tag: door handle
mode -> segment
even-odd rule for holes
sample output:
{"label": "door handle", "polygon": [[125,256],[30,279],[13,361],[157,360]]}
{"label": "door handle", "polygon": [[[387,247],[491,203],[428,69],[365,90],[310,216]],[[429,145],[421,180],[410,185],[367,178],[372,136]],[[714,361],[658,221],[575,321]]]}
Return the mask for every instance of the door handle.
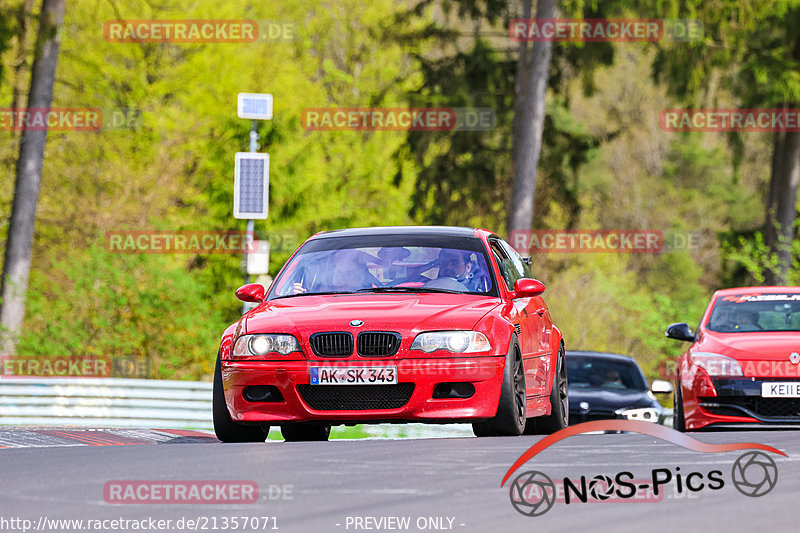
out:
{"label": "door handle", "polygon": [[541,307],[536,310],[536,313],[541,316],[545,313],[547,309],[545,307]]}

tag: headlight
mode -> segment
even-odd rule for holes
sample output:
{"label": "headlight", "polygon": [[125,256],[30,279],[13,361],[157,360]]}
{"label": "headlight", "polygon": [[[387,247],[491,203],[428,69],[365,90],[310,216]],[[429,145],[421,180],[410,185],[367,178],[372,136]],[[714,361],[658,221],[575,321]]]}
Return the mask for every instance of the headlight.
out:
{"label": "headlight", "polygon": [[718,377],[716,376],[743,377],[743,372],[741,366],[735,359],[723,355],[712,353],[696,352],[689,355],[691,363],[702,368],[711,376]]}
{"label": "headlight", "polygon": [[426,353],[430,353],[440,350],[446,350],[455,353],[466,353],[483,352],[491,350],[491,346],[488,340],[484,334],[473,331],[440,331],[438,332],[432,332],[420,333],[415,339],[411,346],[411,350],[420,350]]}
{"label": "headlight", "polygon": [[616,414],[621,415],[630,420],[635,420],[658,423],[659,419],[659,414],[657,410],[653,408],[636,408],[632,409],[621,409],[615,412]]}
{"label": "headlight", "polygon": [[232,356],[262,356],[271,353],[276,353],[282,355],[286,355],[293,352],[300,352],[301,349],[298,342],[294,336],[286,334],[255,334],[251,335],[243,335],[238,338],[234,346]]}

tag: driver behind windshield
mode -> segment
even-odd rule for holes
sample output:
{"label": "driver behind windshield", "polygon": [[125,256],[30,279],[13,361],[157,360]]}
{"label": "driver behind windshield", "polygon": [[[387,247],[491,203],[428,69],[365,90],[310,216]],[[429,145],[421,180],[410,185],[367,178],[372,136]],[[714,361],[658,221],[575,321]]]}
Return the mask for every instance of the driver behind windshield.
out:
{"label": "driver behind windshield", "polygon": [[469,291],[482,291],[486,288],[481,286],[481,278],[478,276],[479,268],[476,272],[476,266],[470,259],[472,252],[464,250],[460,250],[444,248],[439,252],[438,263],[439,269],[437,275],[437,280],[448,279],[455,280]]}
{"label": "driver behind windshield", "polygon": [[466,281],[472,266],[466,257],[467,253],[463,251],[450,249],[441,249],[439,256],[439,269],[437,278],[454,278],[460,282]]}
{"label": "driver behind windshield", "polygon": [[734,308],[728,315],[728,320],[727,327],[733,330],[749,331],[753,331],[764,330],[758,323],[758,312],[742,309]]}

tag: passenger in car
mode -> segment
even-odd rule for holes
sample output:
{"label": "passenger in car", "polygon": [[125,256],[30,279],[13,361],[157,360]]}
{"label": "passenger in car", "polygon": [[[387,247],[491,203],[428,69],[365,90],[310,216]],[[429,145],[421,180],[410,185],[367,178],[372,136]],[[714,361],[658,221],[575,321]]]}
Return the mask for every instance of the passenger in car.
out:
{"label": "passenger in car", "polygon": [[319,281],[316,286],[309,288],[300,283],[294,283],[293,294],[298,294],[308,292],[352,292],[358,290],[377,286],[379,282],[372,275],[367,267],[365,253],[354,249],[335,250],[330,256],[328,262],[330,269]]}
{"label": "passenger in car", "polygon": [[333,254],[333,269],[330,286],[329,290],[347,292],[373,287],[375,279],[371,274],[367,267],[363,252],[356,250],[339,250]]}

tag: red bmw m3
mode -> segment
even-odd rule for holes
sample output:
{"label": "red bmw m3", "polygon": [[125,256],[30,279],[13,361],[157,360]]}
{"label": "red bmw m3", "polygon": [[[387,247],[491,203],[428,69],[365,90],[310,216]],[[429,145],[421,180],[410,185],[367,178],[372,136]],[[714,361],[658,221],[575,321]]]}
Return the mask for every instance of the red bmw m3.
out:
{"label": "red bmw m3", "polygon": [[681,431],[701,429],[787,427],[800,428],[800,287],[748,287],[720,290],[714,294],[695,335],[685,322],[669,325],[665,336],[693,343],[678,360],[676,376],[674,426]]}
{"label": "red bmw m3", "polygon": [[546,287],[532,276],[529,265],[501,238],[487,230],[450,227],[377,227],[320,232],[303,243],[282,268],[267,291],[259,284],[248,284],[235,291],[238,299],[259,304],[223,332],[214,378],[213,414],[216,437],[225,442],[264,441],[270,426],[279,425],[285,440],[327,440],[332,425],[366,423],[471,422],[476,436],[555,432],[568,424],[567,378],[562,338],[541,295]]}

